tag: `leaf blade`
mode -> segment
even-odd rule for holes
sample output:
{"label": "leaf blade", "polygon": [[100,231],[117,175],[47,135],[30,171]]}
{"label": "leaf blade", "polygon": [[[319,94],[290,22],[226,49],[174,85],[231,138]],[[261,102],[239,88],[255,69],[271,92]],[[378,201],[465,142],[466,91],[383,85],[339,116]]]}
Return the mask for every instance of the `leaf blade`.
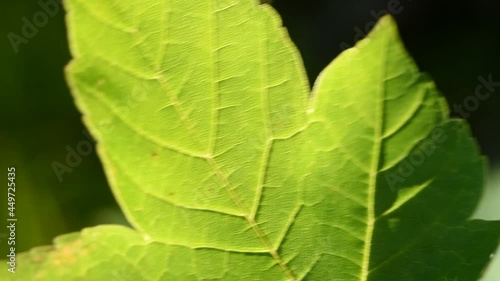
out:
{"label": "leaf blade", "polygon": [[[133,1],[129,3],[70,0],[67,4],[73,57],[68,76],[76,102],[98,143],[98,151],[115,196],[137,232],[123,229],[118,232],[140,244],[136,249],[143,254],[153,243],[159,252],[178,251],[182,262],[170,266],[178,270],[167,277],[182,280],[200,279],[237,280],[246,277],[255,280],[384,280],[442,280],[459,274],[468,280],[476,279],[498,240],[499,223],[467,221],[477,202],[483,177],[484,163],[466,128],[458,122],[448,120],[446,107],[431,80],[420,73],[400,42],[393,19],[385,16],[368,37],[340,56],[320,75],[309,100],[307,84],[298,53],[282,29],[279,19],[270,8],[248,1]],[[127,267],[136,252],[119,253],[130,243],[124,241],[96,267],[95,278],[112,278],[106,271],[110,263],[117,267]],[[487,236],[478,253],[469,246],[463,250],[467,237]],[[140,267],[155,267],[155,261],[164,257],[154,254],[158,259],[133,261]],[[166,274],[139,275],[138,280],[164,280]],[[429,141],[433,142],[432,150],[419,165],[415,154],[429,152]],[[458,186],[459,192],[449,199],[450,185]],[[71,271],[61,273],[66,279],[79,280]],[[46,272],[42,265],[33,265],[33,272]],[[428,201],[438,205],[431,212],[425,208]],[[410,163],[411,173],[402,173],[405,163]],[[416,239],[406,239],[416,233]]]}

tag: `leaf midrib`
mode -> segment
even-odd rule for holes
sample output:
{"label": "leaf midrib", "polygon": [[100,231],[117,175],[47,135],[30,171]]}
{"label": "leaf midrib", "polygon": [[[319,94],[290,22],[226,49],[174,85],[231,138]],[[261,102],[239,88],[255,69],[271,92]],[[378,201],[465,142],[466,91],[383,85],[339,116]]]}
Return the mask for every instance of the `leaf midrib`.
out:
{"label": "leaf midrib", "polygon": [[[367,198],[367,225],[363,255],[361,275],[361,281],[368,281],[372,243],[374,228],[376,219],[375,214],[375,196],[377,184],[377,178],[380,162],[381,147],[383,138],[383,119],[385,107],[386,79],[385,79],[387,72],[386,66],[387,60],[387,48],[382,48],[382,61],[380,75],[380,86],[377,95],[377,105],[375,114],[374,131],[374,141],[372,151],[372,158],[369,177],[369,182]],[[383,44],[384,46],[388,45],[386,39]]]}

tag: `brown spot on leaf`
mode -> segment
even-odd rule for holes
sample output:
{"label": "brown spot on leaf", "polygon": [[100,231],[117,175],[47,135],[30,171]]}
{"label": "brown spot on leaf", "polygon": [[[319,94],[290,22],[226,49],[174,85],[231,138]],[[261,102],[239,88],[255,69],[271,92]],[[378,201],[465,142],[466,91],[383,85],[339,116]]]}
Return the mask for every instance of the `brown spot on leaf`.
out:
{"label": "brown spot on leaf", "polygon": [[104,79],[100,79],[97,81],[97,85],[100,86],[104,85],[105,84],[105,80]]}
{"label": "brown spot on leaf", "polygon": [[53,259],[54,257],[53,263],[56,265],[69,265],[74,264],[78,262],[77,260],[79,256],[88,254],[88,251],[84,248],[82,247],[81,243],[82,242],[78,240],[76,241],[68,244],[55,251],[54,254]]}

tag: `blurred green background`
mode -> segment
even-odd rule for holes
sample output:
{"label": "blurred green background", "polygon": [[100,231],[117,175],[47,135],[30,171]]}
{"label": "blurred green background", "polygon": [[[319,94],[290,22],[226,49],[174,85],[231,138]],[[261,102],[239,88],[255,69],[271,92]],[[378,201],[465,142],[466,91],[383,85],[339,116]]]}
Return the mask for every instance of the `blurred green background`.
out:
{"label": "blurred green background", "polygon": [[[50,244],[54,236],[101,223],[126,223],[111,194],[98,159],[94,151],[80,159],[80,163],[70,172],[64,173],[60,181],[53,168],[54,161],[65,165],[68,149],[76,150],[79,143],[87,140],[80,114],[75,107],[64,79],[64,67],[70,59],[62,8],[58,3],[56,10],[27,41],[12,45],[13,34],[21,35],[25,17],[30,20],[38,13],[38,22],[44,22],[39,12],[43,10],[38,1],[17,0],[4,2],[0,10],[0,78],[1,84],[0,123],[0,166],[6,178],[7,167],[14,166],[17,171],[16,209],[17,215],[17,250],[22,251],[37,245]],[[403,41],[421,69],[431,75],[451,106],[462,103],[474,94],[480,76],[500,82],[500,22],[498,1],[468,1],[447,3],[436,1],[339,1],[329,0],[320,1],[276,0],[270,1],[283,17],[284,24],[302,54],[312,85],[319,72],[347,46],[351,46],[372,27],[376,19],[385,12],[392,12],[398,22]],[[500,113],[500,87],[492,90],[489,98],[481,102],[468,118],[473,133],[490,162],[490,174],[485,199],[475,216],[482,218],[500,219],[500,133],[499,127]],[[496,258],[485,281],[500,281],[500,259]],[[6,230],[0,232],[0,246],[2,257],[6,254]],[[5,221],[7,208],[6,203],[0,212],[0,220]],[[0,202],[6,202],[6,192],[0,192]],[[460,116],[452,111],[452,116]]]}

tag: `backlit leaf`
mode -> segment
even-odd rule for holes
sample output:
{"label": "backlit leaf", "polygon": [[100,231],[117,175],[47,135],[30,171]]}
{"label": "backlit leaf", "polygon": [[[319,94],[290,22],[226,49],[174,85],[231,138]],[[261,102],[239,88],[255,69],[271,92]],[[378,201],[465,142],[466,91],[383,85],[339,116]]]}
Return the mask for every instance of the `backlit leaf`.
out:
{"label": "backlit leaf", "polygon": [[498,242],[500,223],[470,219],[482,191],[485,163],[465,124],[448,118],[447,105],[429,78],[420,73],[400,42],[394,21],[389,17],[383,17],[368,37],[340,55],[323,71],[310,93],[300,57],[273,8],[248,0],[173,1],[145,0],[118,1],[70,0],[66,2],[71,49],[74,58],[68,69],[68,78],[74,98],[87,126],[98,142],[98,151],[114,194],[134,229],[112,226],[102,226],[57,238],[54,248],[38,248],[19,257],[15,280],[341,280],[349,281],[426,280],[478,280]]}

